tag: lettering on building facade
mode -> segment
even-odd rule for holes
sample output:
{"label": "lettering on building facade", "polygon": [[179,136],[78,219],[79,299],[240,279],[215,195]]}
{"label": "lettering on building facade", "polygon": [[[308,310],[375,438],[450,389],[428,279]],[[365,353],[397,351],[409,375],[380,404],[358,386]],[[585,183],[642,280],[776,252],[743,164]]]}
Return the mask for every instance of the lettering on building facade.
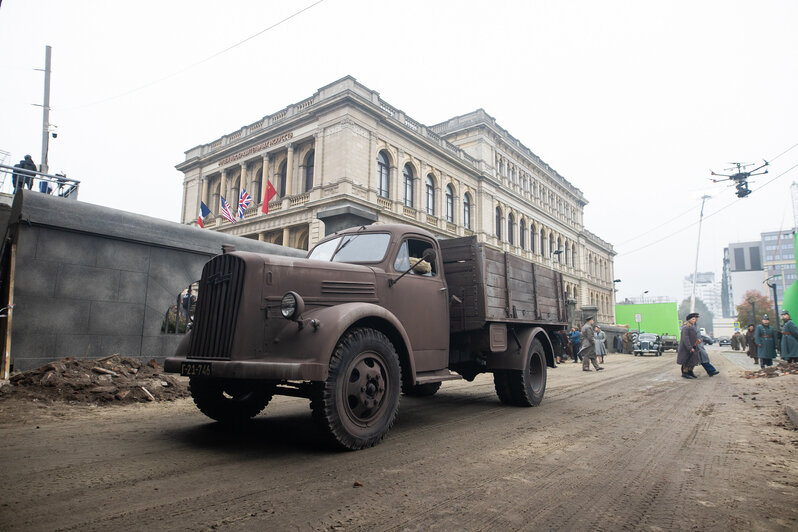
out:
{"label": "lettering on building facade", "polygon": [[255,153],[263,150],[280,143],[289,140],[293,137],[293,132],[287,133],[271,139],[233,155],[227,157],[218,162],[218,166],[223,166],[229,163],[243,158]]}

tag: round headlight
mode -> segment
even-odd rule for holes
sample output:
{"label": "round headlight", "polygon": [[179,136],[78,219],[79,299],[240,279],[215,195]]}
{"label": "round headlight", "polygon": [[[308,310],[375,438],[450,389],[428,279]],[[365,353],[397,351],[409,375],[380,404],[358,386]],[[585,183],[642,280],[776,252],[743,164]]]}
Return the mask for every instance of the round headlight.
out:
{"label": "round headlight", "polygon": [[281,303],[281,312],[284,318],[291,320],[295,320],[299,318],[304,308],[304,303],[301,297],[295,292],[287,292],[283,297]]}

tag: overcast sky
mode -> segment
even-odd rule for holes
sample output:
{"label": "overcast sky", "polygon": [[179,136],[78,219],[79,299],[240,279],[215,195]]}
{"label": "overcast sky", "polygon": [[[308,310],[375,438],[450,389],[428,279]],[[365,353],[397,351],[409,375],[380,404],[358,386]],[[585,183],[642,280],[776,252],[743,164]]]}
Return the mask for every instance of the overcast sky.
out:
{"label": "overcast sky", "polygon": [[[759,240],[761,232],[794,227],[790,187],[798,173],[798,1],[770,1],[428,1],[307,0],[301,1],[140,1],[136,2],[3,0],[0,11],[0,150],[11,152],[4,164],[14,164],[28,152],[38,165],[41,157],[41,111],[44,61],[45,45],[52,45],[51,120],[59,136],[50,143],[49,168],[81,181],[80,200],[176,221],[181,213],[182,174],[174,169],[189,148],[209,142],[312,95],[318,88],[349,74],[419,122],[430,125],[481,107],[586,195],[585,228],[614,245],[618,300],[641,295],[682,297],[682,279],[694,269],[701,195],[707,194],[698,271],[722,272],[722,249],[730,242]],[[731,187],[710,183],[710,170],[723,171],[731,162],[758,163],[770,160],[769,173],[754,180],[750,197],[738,200]],[[309,8],[275,27],[266,29],[305,8]]]}

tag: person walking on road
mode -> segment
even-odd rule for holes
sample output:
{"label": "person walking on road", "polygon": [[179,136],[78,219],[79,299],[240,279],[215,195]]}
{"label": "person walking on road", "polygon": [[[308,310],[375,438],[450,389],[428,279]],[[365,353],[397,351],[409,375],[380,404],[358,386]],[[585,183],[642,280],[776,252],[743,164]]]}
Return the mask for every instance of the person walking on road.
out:
{"label": "person walking on road", "polygon": [[572,327],[572,332],[571,330],[570,337],[571,345],[574,357],[574,363],[578,362],[577,361],[577,357],[580,361],[583,357],[579,354],[581,347],[581,336],[580,332],[576,327]]}
{"label": "person walking on road", "polygon": [[596,354],[599,364],[604,364],[604,357],[607,353],[606,344],[606,335],[597,324],[595,327],[595,334]]}
{"label": "person walking on road", "polygon": [[764,369],[767,366],[772,366],[773,360],[776,356],[776,339],[775,330],[769,324],[769,318],[767,314],[763,314],[761,324],[756,327],[754,337],[757,348],[757,356],[759,360],[760,368]]}
{"label": "person walking on road", "polygon": [[581,330],[581,348],[579,354],[583,361],[582,371],[591,371],[590,364],[592,363],[596,370],[598,371],[605,369],[599,365],[596,358],[596,347],[595,345],[596,339],[593,325],[594,321],[594,316],[588,316]]}
{"label": "person walking on road", "polygon": [[699,350],[699,359],[702,366],[710,377],[721,373],[711,364],[707,350],[703,343],[699,339],[699,342],[697,346]]}
{"label": "person walking on road", "polygon": [[789,312],[786,309],[781,313],[783,322],[781,342],[781,358],[788,362],[798,362],[798,328],[791,319]]}
{"label": "person walking on road", "polygon": [[677,363],[681,365],[681,376],[684,378],[693,379],[697,378],[692,369],[700,362],[700,355],[697,346],[700,340],[696,326],[699,315],[698,313],[692,313],[687,316],[685,323],[682,327],[677,357]]}
{"label": "person walking on road", "polygon": [[758,360],[757,353],[757,346],[755,340],[755,329],[753,324],[749,324],[745,335],[746,343],[748,347],[747,352],[748,356],[753,359],[754,363],[756,364]]}

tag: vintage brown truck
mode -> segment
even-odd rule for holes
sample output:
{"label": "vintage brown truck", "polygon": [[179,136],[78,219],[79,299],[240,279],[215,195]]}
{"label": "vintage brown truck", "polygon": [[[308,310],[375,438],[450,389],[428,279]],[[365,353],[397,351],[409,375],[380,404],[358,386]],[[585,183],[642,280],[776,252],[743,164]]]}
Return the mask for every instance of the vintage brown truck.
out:
{"label": "vintage brown truck", "polygon": [[165,371],[190,376],[190,390],[197,407],[210,418],[225,422],[243,421],[257,415],[276,394],[309,398],[313,417],[339,447],[354,450],[372,446],[382,439],[396,419],[401,394],[427,397],[437,392],[442,381],[463,378],[471,382],[479,373],[493,372],[496,393],[503,404],[533,406],[541,402],[546,387],[547,366],[554,367],[551,334],[567,324],[562,274],[478,242],[474,236],[442,240],[417,227],[405,225],[373,225],[344,230],[324,238],[302,259],[227,250],[207,263],[202,272],[193,324],[174,356],[165,360]]}

